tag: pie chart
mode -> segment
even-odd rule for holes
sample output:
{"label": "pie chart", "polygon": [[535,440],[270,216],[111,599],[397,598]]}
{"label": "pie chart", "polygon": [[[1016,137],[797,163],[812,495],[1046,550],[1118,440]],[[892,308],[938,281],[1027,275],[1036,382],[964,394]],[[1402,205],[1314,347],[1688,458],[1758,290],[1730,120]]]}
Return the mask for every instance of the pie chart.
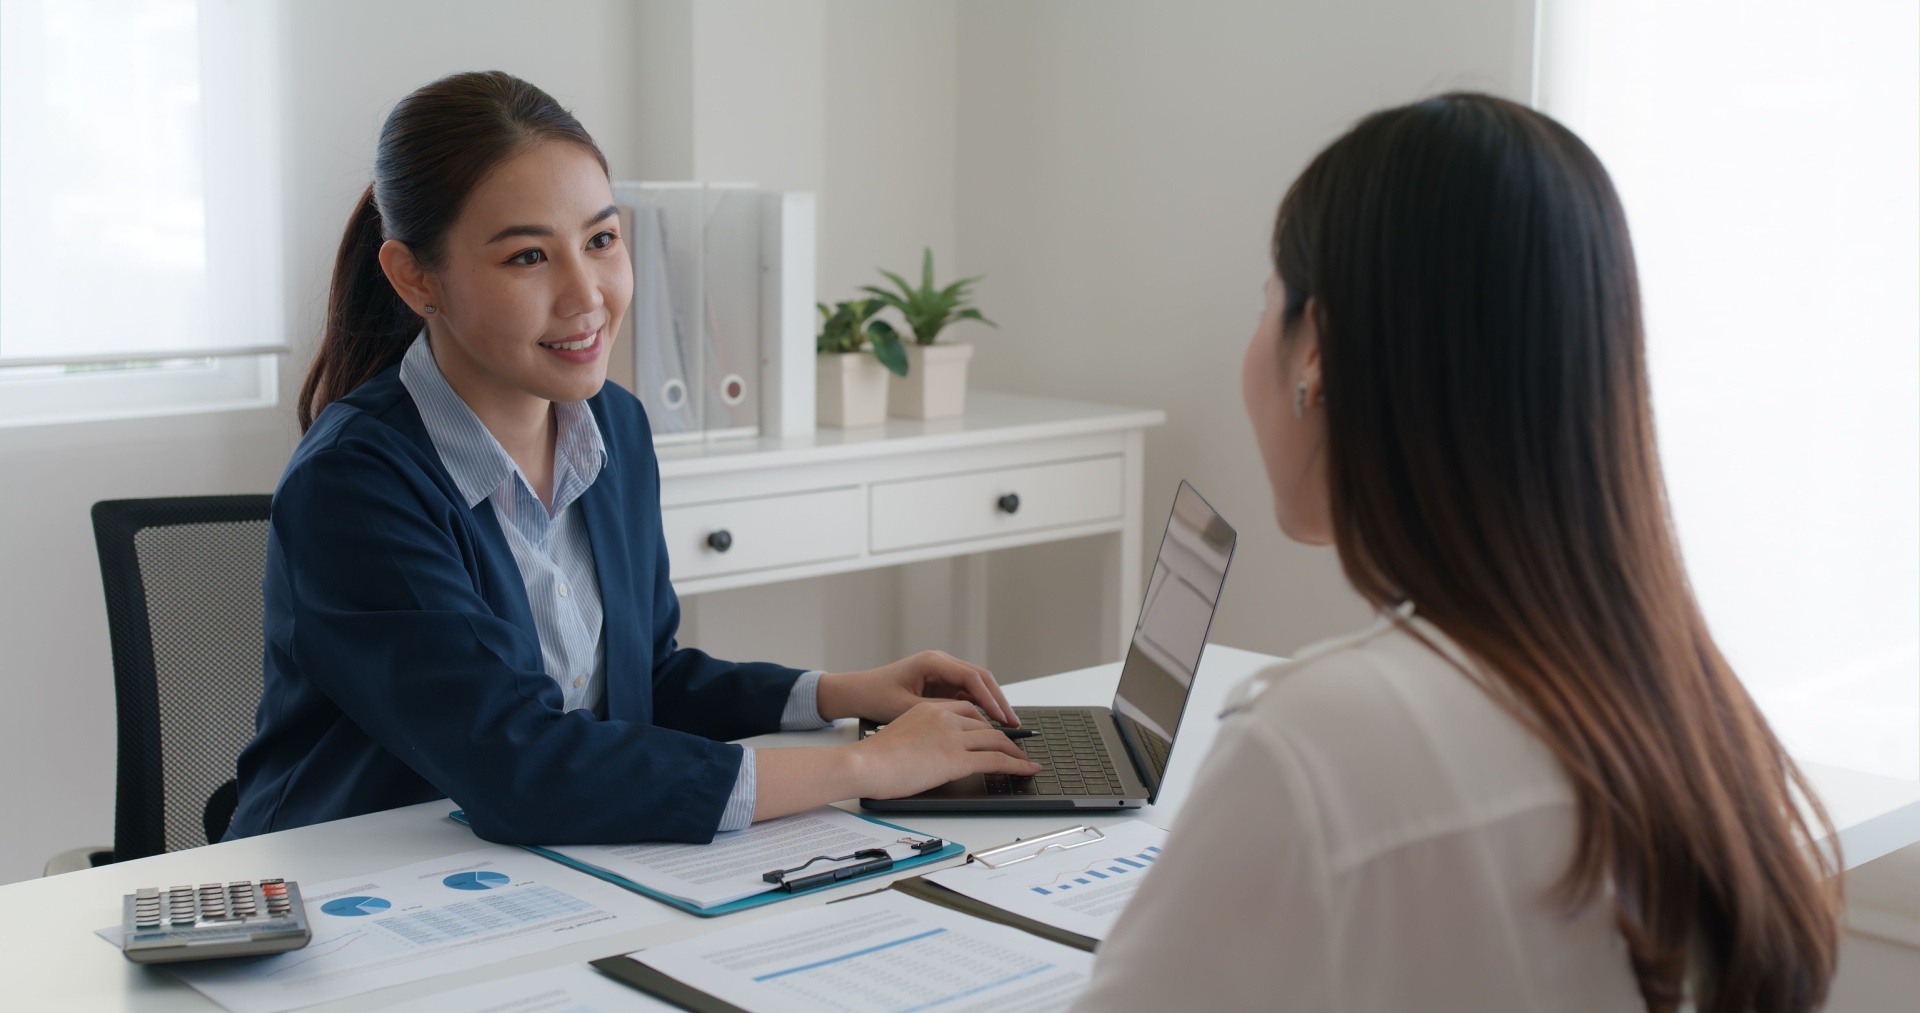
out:
{"label": "pie chart", "polygon": [[368,896],[349,896],[334,899],[325,903],[321,908],[324,913],[337,916],[362,916],[375,914],[390,908],[390,902],[384,898]]}
{"label": "pie chart", "polygon": [[475,891],[488,890],[507,885],[511,881],[509,876],[498,872],[485,870],[456,873],[443,879],[444,885],[453,889]]}

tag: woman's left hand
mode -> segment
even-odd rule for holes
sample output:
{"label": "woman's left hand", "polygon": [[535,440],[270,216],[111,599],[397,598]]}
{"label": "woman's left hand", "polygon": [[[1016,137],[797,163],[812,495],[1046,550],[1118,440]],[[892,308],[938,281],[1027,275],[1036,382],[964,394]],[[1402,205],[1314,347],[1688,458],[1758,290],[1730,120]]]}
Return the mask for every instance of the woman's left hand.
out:
{"label": "woman's left hand", "polygon": [[823,718],[860,717],[879,722],[890,721],[927,699],[955,699],[976,705],[993,720],[1008,727],[1018,727],[1019,721],[990,671],[939,651],[923,651],[888,665],[866,671],[824,675],[819,682],[817,706]]}

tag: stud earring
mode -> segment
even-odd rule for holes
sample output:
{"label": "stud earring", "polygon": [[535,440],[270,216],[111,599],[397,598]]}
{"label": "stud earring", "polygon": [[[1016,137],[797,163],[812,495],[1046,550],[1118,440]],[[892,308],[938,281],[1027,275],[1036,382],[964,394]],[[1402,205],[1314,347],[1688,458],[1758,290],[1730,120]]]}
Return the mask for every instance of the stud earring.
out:
{"label": "stud earring", "polygon": [[1293,401],[1293,412],[1297,418],[1303,417],[1306,409],[1308,390],[1308,384],[1302,380],[1295,389]]}
{"label": "stud earring", "polygon": [[437,308],[431,304],[426,304],[424,308],[426,315],[432,315],[437,313]]}

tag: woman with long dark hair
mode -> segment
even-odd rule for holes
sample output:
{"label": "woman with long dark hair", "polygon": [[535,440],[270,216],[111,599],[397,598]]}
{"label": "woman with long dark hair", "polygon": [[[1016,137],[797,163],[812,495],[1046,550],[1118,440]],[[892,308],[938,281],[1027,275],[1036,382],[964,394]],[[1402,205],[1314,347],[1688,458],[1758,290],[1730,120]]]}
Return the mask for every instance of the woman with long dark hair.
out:
{"label": "woman with long dark hair", "polygon": [[[337,257],[322,344],[299,397],[303,437],[273,497],[265,581],[265,682],[255,738],[239,760],[239,803],[230,838],[451,796],[483,837],[510,842],[708,841],[714,833],[844,798],[909,794],[976,772],[1030,775],[1038,769],[976,710],[1017,725],[990,672],[933,651],[870,671],[834,674],[721,661],[675,643],[679,607],[670,581],[650,431],[637,399],[605,380],[609,349],[632,296],[632,276],[602,153],[576,119],[540,89],[502,72],[456,74],[418,89],[395,106],[380,133],[372,181],[350,219]],[[891,723],[858,745],[753,751],[723,741],[782,728],[816,727],[848,715]]]}
{"label": "woman with long dark hair", "polygon": [[1690,590],[1668,517],[1652,424],[1635,264],[1621,207],[1604,167],[1578,138],[1548,117],[1505,100],[1458,93],[1371,115],[1317,156],[1286,193],[1274,228],[1266,313],[1247,350],[1241,384],[1283,531],[1302,543],[1335,545],[1350,583],[1382,612],[1371,628],[1314,646],[1236,690],[1217,743],[1155,869],[1103,948],[1085,1009],[1568,1010],[1806,1010],[1821,1004],[1835,967],[1836,857],[1809,844],[1826,823],[1804,781],[1714,643]]}

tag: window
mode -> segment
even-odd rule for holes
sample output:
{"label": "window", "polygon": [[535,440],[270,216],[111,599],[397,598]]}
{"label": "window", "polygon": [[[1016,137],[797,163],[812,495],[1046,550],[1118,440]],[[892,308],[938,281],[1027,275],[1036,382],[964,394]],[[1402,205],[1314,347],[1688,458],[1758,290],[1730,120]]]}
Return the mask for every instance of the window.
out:
{"label": "window", "polygon": [[1799,757],[1910,778],[1920,774],[1920,301],[1920,8],[1910,0],[1841,0],[1820,4],[1694,0],[1543,0],[1535,100],[1590,143],[1611,172],[1628,212],[1643,286],[1656,420],[1678,533],[1694,584],[1717,640],[1790,749]]}
{"label": "window", "polygon": [[275,362],[283,319],[275,5],[241,0],[9,0],[0,6],[0,425],[272,404],[277,390]]}

